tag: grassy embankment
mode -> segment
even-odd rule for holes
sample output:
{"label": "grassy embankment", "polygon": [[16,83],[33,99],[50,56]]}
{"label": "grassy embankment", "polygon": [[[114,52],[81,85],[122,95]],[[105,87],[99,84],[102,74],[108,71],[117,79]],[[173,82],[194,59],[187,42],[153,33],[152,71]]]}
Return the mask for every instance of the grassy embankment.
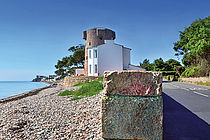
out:
{"label": "grassy embankment", "polygon": [[193,81],[195,82],[192,81],[184,80],[180,78],[178,81],[180,82],[184,82],[189,83],[200,85],[210,86],[210,82],[208,81],[203,82],[202,80],[198,81]]}
{"label": "grassy embankment", "polygon": [[100,93],[101,90],[103,90],[103,77],[101,77],[98,79],[90,82],[80,83],[73,86],[74,87],[78,87],[78,86],[82,87],[74,91],[70,90],[72,91],[67,90],[62,92],[59,94],[57,95],[60,96],[68,96],[70,95],[74,97],[70,99],[73,100],[75,100],[83,98],[92,96],[97,94]]}
{"label": "grassy embankment", "polygon": [[201,82],[195,82],[196,84],[201,85],[210,86],[210,82],[205,82],[199,81]]}
{"label": "grassy embankment", "polygon": [[197,82],[185,81],[179,81],[181,82],[185,82],[194,84],[201,85],[210,86],[210,82],[201,82],[203,81]]}

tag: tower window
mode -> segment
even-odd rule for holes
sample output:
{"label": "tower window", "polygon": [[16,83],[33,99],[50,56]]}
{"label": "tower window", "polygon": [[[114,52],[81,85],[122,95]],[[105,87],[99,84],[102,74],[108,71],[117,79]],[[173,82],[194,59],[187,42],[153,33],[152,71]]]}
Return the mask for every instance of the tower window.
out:
{"label": "tower window", "polygon": [[97,73],[97,64],[95,64],[95,73]]}
{"label": "tower window", "polygon": [[100,40],[103,40],[102,36],[101,38],[100,36]]}
{"label": "tower window", "polygon": [[91,42],[87,43],[90,45],[88,46],[91,46]]}
{"label": "tower window", "polygon": [[89,66],[89,73],[91,73],[91,63]]}
{"label": "tower window", "polygon": [[89,57],[91,60],[91,50],[89,50]]}

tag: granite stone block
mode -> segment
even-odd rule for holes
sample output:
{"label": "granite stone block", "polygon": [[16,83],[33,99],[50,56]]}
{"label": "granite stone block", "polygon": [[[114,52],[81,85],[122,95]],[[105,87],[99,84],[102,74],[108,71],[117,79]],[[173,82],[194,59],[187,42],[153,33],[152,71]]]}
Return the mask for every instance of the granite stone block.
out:
{"label": "granite stone block", "polygon": [[163,105],[162,96],[147,97],[137,96],[114,95],[105,95],[102,100],[102,137],[105,139],[123,139],[156,140],[161,140],[163,131],[162,125],[163,113]]}
{"label": "granite stone block", "polygon": [[104,84],[105,94],[108,95],[119,95],[138,96],[161,96],[162,94],[162,73],[160,72],[143,71],[133,70],[126,70],[122,71],[106,71],[104,74]]}

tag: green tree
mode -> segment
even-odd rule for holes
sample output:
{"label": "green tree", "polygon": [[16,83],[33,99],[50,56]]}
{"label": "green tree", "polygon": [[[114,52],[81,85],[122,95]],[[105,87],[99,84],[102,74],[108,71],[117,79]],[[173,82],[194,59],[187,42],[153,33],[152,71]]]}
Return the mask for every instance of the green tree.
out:
{"label": "green tree", "polygon": [[167,67],[164,62],[162,58],[161,58],[154,60],[154,71],[164,71],[168,68]]}
{"label": "green tree", "polygon": [[182,66],[176,66],[178,65],[174,66],[175,71],[178,73],[178,74],[180,78],[182,74],[185,70],[186,69]]}
{"label": "green tree", "polygon": [[200,64],[201,74],[206,75],[208,75],[210,66],[210,16],[206,17],[207,18],[197,20],[194,22],[187,28],[182,32],[181,30],[180,33],[180,40],[175,43],[174,45],[174,49],[176,52],[176,54],[174,55],[181,56],[179,55],[183,56],[182,62],[185,66],[186,67],[196,67]]}
{"label": "green tree", "polygon": [[148,59],[144,59],[146,60],[143,60],[142,64],[140,61],[140,67],[146,69],[148,71],[152,71],[153,69],[153,64],[150,63]]}
{"label": "green tree", "polygon": [[69,52],[73,53],[73,54],[62,58],[62,60],[58,60],[57,65],[56,63],[55,68],[58,69],[54,72],[57,74],[62,78],[67,74],[69,73],[72,74],[74,73],[74,70],[71,68],[75,66],[77,67],[81,66],[84,67],[85,55],[85,46],[81,44],[77,45],[79,46],[73,46],[68,49]]}
{"label": "green tree", "polygon": [[181,78],[181,74],[184,72],[185,68],[181,65],[179,61],[172,59],[170,59],[164,62],[165,61],[161,58],[157,59],[155,59],[153,63],[150,63],[148,59],[143,59],[145,60],[141,63],[140,61],[140,67],[147,69],[145,70],[154,71],[161,71],[163,72],[163,76],[174,76],[172,77],[176,78],[176,76],[180,76]]}
{"label": "green tree", "polygon": [[180,62],[177,62],[179,61],[172,59],[170,59],[164,63],[166,64],[164,65],[168,66],[168,71],[174,71],[175,70],[176,72],[176,67],[179,66],[181,66]]}

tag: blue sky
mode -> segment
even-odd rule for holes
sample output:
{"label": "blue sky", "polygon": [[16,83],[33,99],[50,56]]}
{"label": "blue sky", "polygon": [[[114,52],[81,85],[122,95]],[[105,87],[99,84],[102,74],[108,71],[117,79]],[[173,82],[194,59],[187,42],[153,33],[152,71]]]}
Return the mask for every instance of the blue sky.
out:
{"label": "blue sky", "polygon": [[165,61],[171,58],[178,59],[174,56],[173,43],[177,41],[179,36],[179,31],[181,31],[197,19],[209,16],[210,12],[210,0],[163,0],[107,0],[32,0],[0,0],[0,81],[11,80],[30,80],[38,74],[43,75],[53,74],[55,69],[54,66],[58,60],[65,56],[69,55],[67,49],[71,46],[79,44],[84,44],[85,42],[82,38],[82,31],[96,27],[106,27],[116,31],[116,43],[121,44],[132,49],[131,54],[131,63],[137,65],[146,58],[151,62],[161,56]]}

